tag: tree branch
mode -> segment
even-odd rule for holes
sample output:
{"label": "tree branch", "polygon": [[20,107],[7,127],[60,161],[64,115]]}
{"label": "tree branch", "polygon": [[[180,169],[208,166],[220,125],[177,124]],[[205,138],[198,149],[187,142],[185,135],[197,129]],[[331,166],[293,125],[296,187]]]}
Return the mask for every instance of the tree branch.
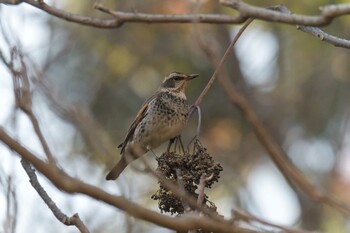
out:
{"label": "tree branch", "polygon": [[289,233],[310,233],[312,232],[302,230],[290,229],[292,228],[285,227],[271,223],[268,222],[262,219],[245,212],[238,210],[232,210],[233,220],[233,221],[242,220],[246,222],[257,222],[262,224],[268,226],[282,230],[282,232]]}
{"label": "tree branch", "polygon": [[[331,35],[321,30],[320,28],[311,26],[297,25],[297,29],[312,35],[315,36],[321,40],[329,43],[337,47],[350,48],[350,40],[348,40]],[[282,12],[283,13],[290,14],[294,14],[284,5],[277,5],[269,8],[271,9]]]}
{"label": "tree branch", "polygon": [[[350,216],[350,208],[345,204],[340,202],[333,197],[327,195],[314,186],[290,160],[288,156],[283,149],[274,139],[268,130],[261,121],[245,97],[238,92],[233,82],[229,79],[227,74],[225,75],[218,75],[218,80],[223,88],[224,91],[230,102],[240,109],[246,119],[252,126],[256,135],[267,151],[269,155],[286,179],[291,184],[296,184],[313,199],[321,203],[328,205],[349,216]],[[223,72],[221,68],[225,60],[232,52],[233,42],[237,41],[239,37],[236,36],[230,44],[217,66],[212,77],[209,81],[206,87],[198,98],[194,105],[201,103],[201,100],[215,80],[212,80],[216,73]],[[219,56],[216,52],[212,51],[211,47],[206,45],[202,40],[199,40],[199,44],[207,54],[211,56],[213,64],[217,64]],[[237,33],[239,34],[243,33],[242,29]]]}
{"label": "tree branch", "polygon": [[24,2],[44,11],[59,18],[72,22],[95,27],[104,28],[116,28],[122,26],[125,22],[138,23],[188,23],[197,22],[202,23],[223,24],[236,24],[241,23],[246,20],[240,16],[236,16],[216,14],[198,14],[194,15],[190,14],[156,14],[138,13],[115,11],[109,9],[100,4],[95,4],[95,8],[101,11],[109,14],[114,17],[110,19],[92,17],[84,16],[70,13],[48,5],[45,3],[32,0],[24,0]]}
{"label": "tree branch", "polygon": [[12,150],[16,152],[24,159],[28,161],[40,172],[45,176],[58,188],[68,193],[81,193],[101,201],[125,211],[132,216],[168,228],[181,231],[186,231],[190,229],[203,229],[216,232],[239,233],[253,233],[254,231],[232,226],[229,223],[225,224],[222,222],[217,222],[210,218],[205,216],[185,216],[174,218],[149,210],[139,205],[133,203],[122,197],[112,195],[94,186],[85,183],[68,175],[63,171],[59,169],[53,164],[48,164],[41,160],[6,133],[2,127],[0,127],[0,140]]}
{"label": "tree branch", "polygon": [[225,76],[219,76],[218,80],[223,88],[225,92],[231,103],[238,107],[242,112],[246,119],[252,126],[256,135],[260,141],[267,151],[269,155],[274,162],[287,179],[293,181],[313,199],[317,201],[325,204],[330,206],[347,215],[350,216],[350,208],[346,205],[329,196],[322,192],[309,181],[305,177],[302,173],[290,160],[287,155],[282,148],[274,139],[262,122],[260,120],[253,109],[248,102],[244,96],[237,91],[233,83]]}
{"label": "tree branch", "polygon": [[[50,163],[55,163],[55,160],[40,127],[39,122],[34,113],[32,109],[32,98],[29,79],[26,66],[21,53],[19,52],[15,46],[11,51],[11,59],[8,63],[2,55],[0,56],[4,63],[12,74],[13,82],[13,90],[15,94],[15,98],[16,106],[24,112],[29,118],[32,123],[34,130],[37,135],[45,153]],[[15,68],[14,64],[20,64],[19,68]]]}
{"label": "tree branch", "polygon": [[68,21],[90,26],[94,27],[105,28],[115,28],[120,26],[116,18],[111,19],[107,19],[92,17],[84,16],[64,11],[54,7],[48,5],[43,1],[27,0],[23,0],[23,2],[33,6],[39,9],[44,11],[49,14]]}
{"label": "tree branch", "polygon": [[216,67],[214,72],[207,84],[201,93],[198,97],[190,111],[189,115],[191,115],[196,108],[197,105],[198,107],[201,103],[204,97],[207,93],[216,79],[218,75],[219,71],[220,72],[223,65],[232,51],[233,47],[236,43],[244,31],[254,19],[252,18],[250,18],[240,29],[239,31],[232,41],[229,46],[226,50],[225,53]]}
{"label": "tree branch", "polygon": [[292,14],[285,5],[276,6],[287,10],[280,10],[276,11],[275,7],[264,8],[251,5],[239,0],[220,0],[221,4],[237,10],[239,14],[234,16],[225,14],[156,14],[133,12],[116,11],[108,8],[101,4],[97,3],[93,6],[98,10],[114,17],[112,18],[99,18],[86,16],[75,14],[50,6],[43,1],[27,0],[2,0],[0,3],[7,4],[18,4],[23,2],[33,6],[59,18],[72,22],[94,27],[103,28],[117,28],[121,26],[125,23],[146,23],[150,24],[165,23],[197,23],[220,24],[239,24],[244,22],[249,18],[254,18],[266,21],[297,25],[298,29],[315,36],[324,41],[339,47],[350,48],[350,41],[329,34],[313,26],[324,26],[330,24],[334,18],[350,14],[350,3],[328,5],[320,7],[320,15],[312,15]]}
{"label": "tree branch", "polygon": [[324,26],[330,24],[334,18],[350,14],[350,3],[328,5],[321,7],[320,6],[321,14],[316,16],[297,14],[287,14],[260,7],[250,5],[239,0],[220,0],[221,4],[237,10],[239,14],[234,16],[230,15],[216,14],[153,14],[117,11],[109,9],[100,4],[95,4],[95,8],[111,15],[115,18],[108,19],[84,16],[67,12],[48,5],[43,1],[27,0],[19,1],[1,1],[0,3],[13,4],[24,2],[55,16],[68,21],[90,26],[104,28],[116,28],[128,22],[135,23],[191,23],[195,22],[199,23],[222,24],[239,24],[244,22],[249,18],[255,18],[267,21],[278,22],[289,24],[315,26]]}
{"label": "tree branch", "polygon": [[89,231],[82,221],[77,213],[75,214],[71,217],[69,217],[62,212],[57,206],[40,184],[35,173],[35,170],[33,169],[28,161],[24,159],[21,160],[22,165],[30,180],[30,182],[33,187],[52,212],[57,219],[64,224],[68,226],[73,225],[74,225],[79,229],[81,233],[89,233]]}
{"label": "tree branch", "polygon": [[242,16],[247,18],[251,17],[264,20],[266,21],[279,22],[290,24],[306,25],[311,26],[324,26],[330,24],[334,18],[341,16],[350,14],[350,3],[326,5],[327,6],[320,7],[321,14],[317,16],[304,15],[298,14],[288,14],[271,10],[266,8],[254,6],[243,2],[239,0],[220,0],[221,4],[225,5],[237,10]]}

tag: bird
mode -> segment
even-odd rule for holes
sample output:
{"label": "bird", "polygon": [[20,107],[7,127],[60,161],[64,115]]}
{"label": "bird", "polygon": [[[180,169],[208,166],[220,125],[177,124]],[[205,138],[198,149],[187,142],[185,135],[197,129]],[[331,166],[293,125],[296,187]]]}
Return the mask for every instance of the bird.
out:
{"label": "bird", "polygon": [[[144,102],[133,121],[123,141],[117,148],[121,148],[120,154],[122,155],[119,161],[106,176],[106,180],[116,180],[123,171],[128,165],[128,164],[149,151],[155,149],[163,143],[169,140],[172,142],[175,138],[179,136],[187,124],[189,108],[185,91],[189,81],[199,76],[198,74],[186,74],[179,72],[173,72],[165,77],[157,91],[149,98]],[[135,152],[137,148],[137,154]]]}

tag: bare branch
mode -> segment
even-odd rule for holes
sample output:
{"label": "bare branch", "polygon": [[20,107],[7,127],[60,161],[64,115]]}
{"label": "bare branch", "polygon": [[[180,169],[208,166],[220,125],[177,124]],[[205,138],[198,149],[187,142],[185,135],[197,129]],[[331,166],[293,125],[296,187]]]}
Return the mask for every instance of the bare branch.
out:
{"label": "bare branch", "polygon": [[118,27],[120,26],[117,20],[118,19],[109,19],[97,18],[79,15],[64,11],[54,7],[48,5],[42,1],[28,0],[26,0],[22,1],[44,11],[59,18],[63,19],[68,21],[90,26],[102,28],[113,28]]}
{"label": "bare branch", "polygon": [[[13,87],[15,95],[16,106],[24,112],[28,116],[32,123],[34,130],[38,137],[42,145],[44,151],[50,163],[55,163],[55,160],[53,156],[46,140],[42,132],[38,121],[32,109],[32,97],[31,93],[29,77],[28,78],[27,68],[23,60],[22,54],[18,51],[16,47],[14,47],[11,52],[11,61],[7,62],[5,58],[2,55],[0,56],[4,63],[12,74],[13,82]],[[18,64],[18,68],[13,64]]]}
{"label": "bare branch", "polygon": [[[240,13],[234,16],[230,15],[218,14],[153,14],[117,11],[109,9],[101,4],[95,4],[95,8],[113,16],[114,18],[109,19],[84,16],[67,12],[48,5],[44,1],[26,0],[22,0],[24,2],[55,16],[68,21],[90,26],[104,28],[117,28],[127,22],[138,23],[191,23],[195,22],[199,23],[222,24],[239,24],[244,22],[250,17],[268,21],[285,23],[290,24],[317,26],[324,26],[330,24],[334,18],[350,14],[350,3],[328,5],[320,7],[321,15],[316,16],[297,14],[292,15],[274,11],[263,7],[258,7],[250,5],[239,0],[221,0],[220,3],[235,9]],[[9,4],[17,4],[22,1],[1,1],[4,3]]]}
{"label": "bare branch", "polygon": [[316,27],[308,26],[297,26],[298,29],[302,31],[315,36],[321,40],[329,43],[337,47],[350,48],[350,40],[348,40],[331,35],[327,33]]}
{"label": "bare branch", "polygon": [[238,210],[234,210],[232,211],[233,221],[242,220],[246,222],[257,222],[262,224],[265,225],[280,229],[281,230],[284,232],[289,233],[308,233],[308,231],[298,230],[289,228],[275,224],[273,224],[262,219],[245,212]]}
{"label": "bare branch", "polygon": [[120,25],[127,22],[138,23],[191,23],[195,22],[198,23],[221,24],[238,24],[243,22],[247,19],[240,16],[235,16],[219,14],[158,14],[136,13],[130,13],[118,11],[110,10],[112,9],[107,8],[101,4],[95,4],[95,8],[101,11],[111,15],[115,17],[118,21]]}
{"label": "bare branch", "polygon": [[[340,202],[333,197],[327,195],[314,186],[290,160],[288,156],[283,149],[274,139],[268,130],[260,120],[252,107],[244,96],[238,92],[233,82],[229,80],[228,75],[218,75],[218,80],[223,88],[230,102],[239,108],[242,112],[246,119],[252,126],[258,138],[267,151],[269,155],[286,179],[291,184],[296,184],[313,199],[321,203],[328,205],[349,216],[350,216],[350,208],[345,204]],[[223,57],[222,57],[206,87],[198,98],[194,104],[201,103],[201,100],[208,90],[212,84],[213,80],[214,75],[223,70],[219,70],[224,62],[224,58],[228,56],[232,50],[233,42],[231,42]],[[205,50],[211,50],[205,52],[210,55],[213,63],[216,64],[219,56],[216,52],[212,51],[208,45],[207,47],[201,39],[199,45]],[[240,38],[236,36],[233,40],[234,41]],[[242,33],[241,29],[238,34]],[[250,22],[247,20],[246,24]]]}
{"label": "bare branch", "polygon": [[304,15],[298,14],[287,14],[279,12],[273,11],[273,10],[261,7],[257,7],[243,2],[239,0],[220,0],[221,4],[231,7],[237,10],[242,16],[247,18],[251,17],[268,21],[277,22],[281,22],[289,24],[293,24],[313,26],[324,26],[330,24],[335,17],[337,17],[350,14],[350,3],[343,4],[331,5],[327,5],[320,8],[321,14],[317,16]]}
{"label": "bare branch", "polygon": [[230,54],[231,54],[233,47],[244,31],[254,19],[252,18],[250,18],[240,29],[239,31],[228,47],[216,68],[213,74],[205,87],[193,105],[190,111],[190,114],[188,115],[191,115],[195,109],[194,107],[199,106],[201,103],[204,97],[207,93],[216,79],[224,63],[227,59]]}
{"label": "bare branch", "polygon": [[[297,25],[297,29],[312,35],[315,36],[321,40],[329,43],[337,47],[350,48],[350,40],[348,40],[331,35],[321,30],[320,28],[316,27],[309,26]],[[280,5],[272,7],[271,8],[271,9],[282,12],[288,14],[292,14],[292,12],[284,5]]]}
{"label": "bare branch", "polygon": [[94,186],[85,183],[68,175],[63,171],[59,169],[54,165],[48,164],[41,160],[6,133],[2,127],[0,127],[0,140],[11,149],[18,153],[22,158],[28,161],[39,171],[45,176],[58,188],[69,193],[79,193],[84,194],[93,198],[104,202],[125,211],[132,216],[148,221],[161,226],[180,231],[186,231],[189,229],[203,229],[216,232],[241,233],[251,233],[255,231],[240,228],[232,226],[228,223],[218,222],[206,216],[185,216],[174,218],[149,210],[139,205],[133,203],[122,197],[112,195]]}
{"label": "bare branch", "polygon": [[110,19],[84,16],[67,12],[48,5],[44,2],[40,3],[38,1],[30,0],[24,0],[24,2],[44,11],[59,18],[63,19],[68,21],[90,26],[102,28],[116,28],[122,25],[127,22],[140,23],[187,23],[198,22],[202,23],[223,24],[234,24],[241,23],[246,20],[240,16],[236,16],[216,14],[198,14],[194,15],[190,14],[156,14],[138,13],[128,12],[114,11],[107,8],[100,4],[96,4],[94,8],[114,16]]}
{"label": "bare branch", "polygon": [[0,3],[11,5],[15,5],[19,4],[23,2],[23,0],[0,0]]}
{"label": "bare branch", "polygon": [[294,182],[313,199],[321,203],[328,205],[349,216],[350,216],[350,208],[345,204],[340,202],[333,197],[327,195],[314,186],[290,160],[285,152],[279,144],[274,139],[268,130],[260,120],[251,106],[244,96],[238,92],[233,83],[225,76],[219,76],[218,80],[223,88],[230,101],[241,110],[247,120],[252,126],[256,135],[262,144],[269,153],[268,154],[275,163],[284,176]]}
{"label": "bare branch", "polygon": [[[24,2],[44,11],[59,18],[72,22],[95,27],[104,28],[117,28],[121,26],[125,23],[146,23],[150,24],[161,23],[197,23],[220,24],[239,24],[244,22],[249,18],[254,18],[274,22],[278,22],[297,25],[298,29],[315,36],[324,41],[339,47],[350,48],[350,41],[345,39],[330,35],[318,28],[311,26],[324,26],[330,24],[334,18],[350,14],[350,3],[328,5],[320,7],[320,16],[311,15],[293,14],[283,5],[265,8],[251,5],[239,0],[221,0],[220,3],[237,10],[239,14],[234,16],[230,15],[220,14],[154,14],[134,12],[129,12],[117,11],[110,9],[99,3],[95,3],[94,7],[98,10],[113,16],[113,18],[99,18],[86,16],[75,14],[47,5],[44,1],[26,0],[21,1],[17,0],[9,0],[7,1],[0,1],[0,3],[11,4],[17,4]],[[282,8],[287,10],[281,10]]]}
{"label": "bare branch", "polygon": [[21,160],[22,165],[30,180],[30,182],[33,187],[55,216],[59,221],[68,226],[73,225],[74,225],[79,229],[81,233],[89,233],[89,231],[82,221],[77,213],[75,214],[71,217],[69,217],[62,212],[40,184],[35,173],[35,170],[33,169],[28,161],[24,159]]}

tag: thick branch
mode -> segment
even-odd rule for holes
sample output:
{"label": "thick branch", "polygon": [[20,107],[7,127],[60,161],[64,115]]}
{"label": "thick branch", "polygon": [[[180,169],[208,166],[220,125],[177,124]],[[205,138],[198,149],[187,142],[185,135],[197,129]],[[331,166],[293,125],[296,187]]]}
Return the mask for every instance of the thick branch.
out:
{"label": "thick branch", "polygon": [[274,7],[268,8],[254,6],[243,2],[239,0],[220,0],[221,4],[225,5],[237,10],[240,14],[233,16],[232,15],[218,14],[156,14],[133,12],[125,12],[112,10],[100,4],[95,4],[95,8],[114,17],[112,19],[92,17],[75,14],[47,5],[44,1],[26,0],[8,0],[6,1],[0,1],[0,3],[9,4],[18,4],[24,2],[44,11],[59,18],[72,22],[100,28],[116,28],[121,26],[125,23],[146,23],[150,24],[165,23],[197,23],[220,24],[239,24],[244,22],[249,18],[254,18],[274,22],[279,22],[289,24],[297,25],[300,30],[315,36],[338,47],[350,48],[350,41],[345,39],[330,35],[317,28],[312,26],[324,26],[330,24],[334,18],[350,14],[350,3],[326,5],[320,8],[320,15],[312,15],[292,14],[289,10],[285,11],[281,10],[275,11]]}
{"label": "thick branch", "polygon": [[253,231],[231,226],[229,223],[225,224],[222,222],[216,222],[212,219],[204,216],[186,216],[174,218],[152,211],[133,203],[122,197],[112,195],[94,186],[85,183],[77,179],[71,177],[61,170],[59,170],[56,166],[48,164],[36,157],[36,156],[7,134],[1,126],[0,128],[0,140],[11,149],[18,153],[23,159],[27,160],[40,172],[45,176],[58,188],[69,193],[79,193],[84,194],[93,198],[104,202],[125,211],[132,216],[165,227],[181,231],[186,231],[190,229],[203,229],[216,232],[245,233],[255,232]]}
{"label": "thick branch", "polygon": [[[48,5],[42,1],[28,0],[22,0],[24,2],[44,11],[50,14],[68,21],[90,26],[104,28],[116,28],[127,22],[140,23],[191,23],[195,22],[200,23],[223,24],[238,24],[242,23],[251,17],[268,21],[299,25],[318,26],[324,26],[330,24],[335,17],[337,17],[350,14],[350,3],[329,5],[321,7],[321,14],[316,16],[297,14],[287,14],[262,7],[253,6],[238,0],[220,0],[221,4],[231,7],[240,12],[237,16],[218,14],[153,14],[130,12],[122,12],[109,9],[100,4],[96,4],[95,8],[113,16],[114,18],[108,19],[84,16],[67,12]],[[9,4],[17,4],[22,1],[1,1],[4,3]]]}
{"label": "thick branch", "polygon": [[96,4],[95,7],[99,10],[109,14],[113,15],[113,18],[109,19],[92,17],[84,16],[67,12],[50,6],[45,3],[32,0],[25,0],[24,2],[44,11],[59,18],[63,19],[68,21],[90,26],[102,28],[115,28],[119,27],[124,23],[128,22],[137,23],[188,23],[197,22],[201,23],[222,24],[236,24],[241,23],[246,20],[240,16],[236,16],[216,14],[199,14],[195,15],[189,14],[156,14],[138,13],[128,12],[114,11],[109,9],[105,7],[100,4]]}
{"label": "thick branch", "polygon": [[220,24],[238,24],[243,22],[247,19],[240,16],[241,15],[235,16],[220,14],[159,14],[137,13],[132,13],[110,10],[112,9],[107,8],[101,4],[95,4],[95,8],[101,11],[109,14],[115,17],[121,25],[122,24],[127,22],[140,23],[191,23],[195,22],[197,23]]}

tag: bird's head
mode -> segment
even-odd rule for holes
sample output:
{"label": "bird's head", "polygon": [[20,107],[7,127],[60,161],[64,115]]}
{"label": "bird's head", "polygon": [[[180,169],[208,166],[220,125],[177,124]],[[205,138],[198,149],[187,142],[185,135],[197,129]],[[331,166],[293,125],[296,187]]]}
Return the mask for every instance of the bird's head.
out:
{"label": "bird's head", "polygon": [[166,90],[180,92],[184,92],[188,82],[189,81],[199,76],[198,74],[185,74],[178,72],[173,72],[164,78],[164,79],[161,85],[161,89]]}

